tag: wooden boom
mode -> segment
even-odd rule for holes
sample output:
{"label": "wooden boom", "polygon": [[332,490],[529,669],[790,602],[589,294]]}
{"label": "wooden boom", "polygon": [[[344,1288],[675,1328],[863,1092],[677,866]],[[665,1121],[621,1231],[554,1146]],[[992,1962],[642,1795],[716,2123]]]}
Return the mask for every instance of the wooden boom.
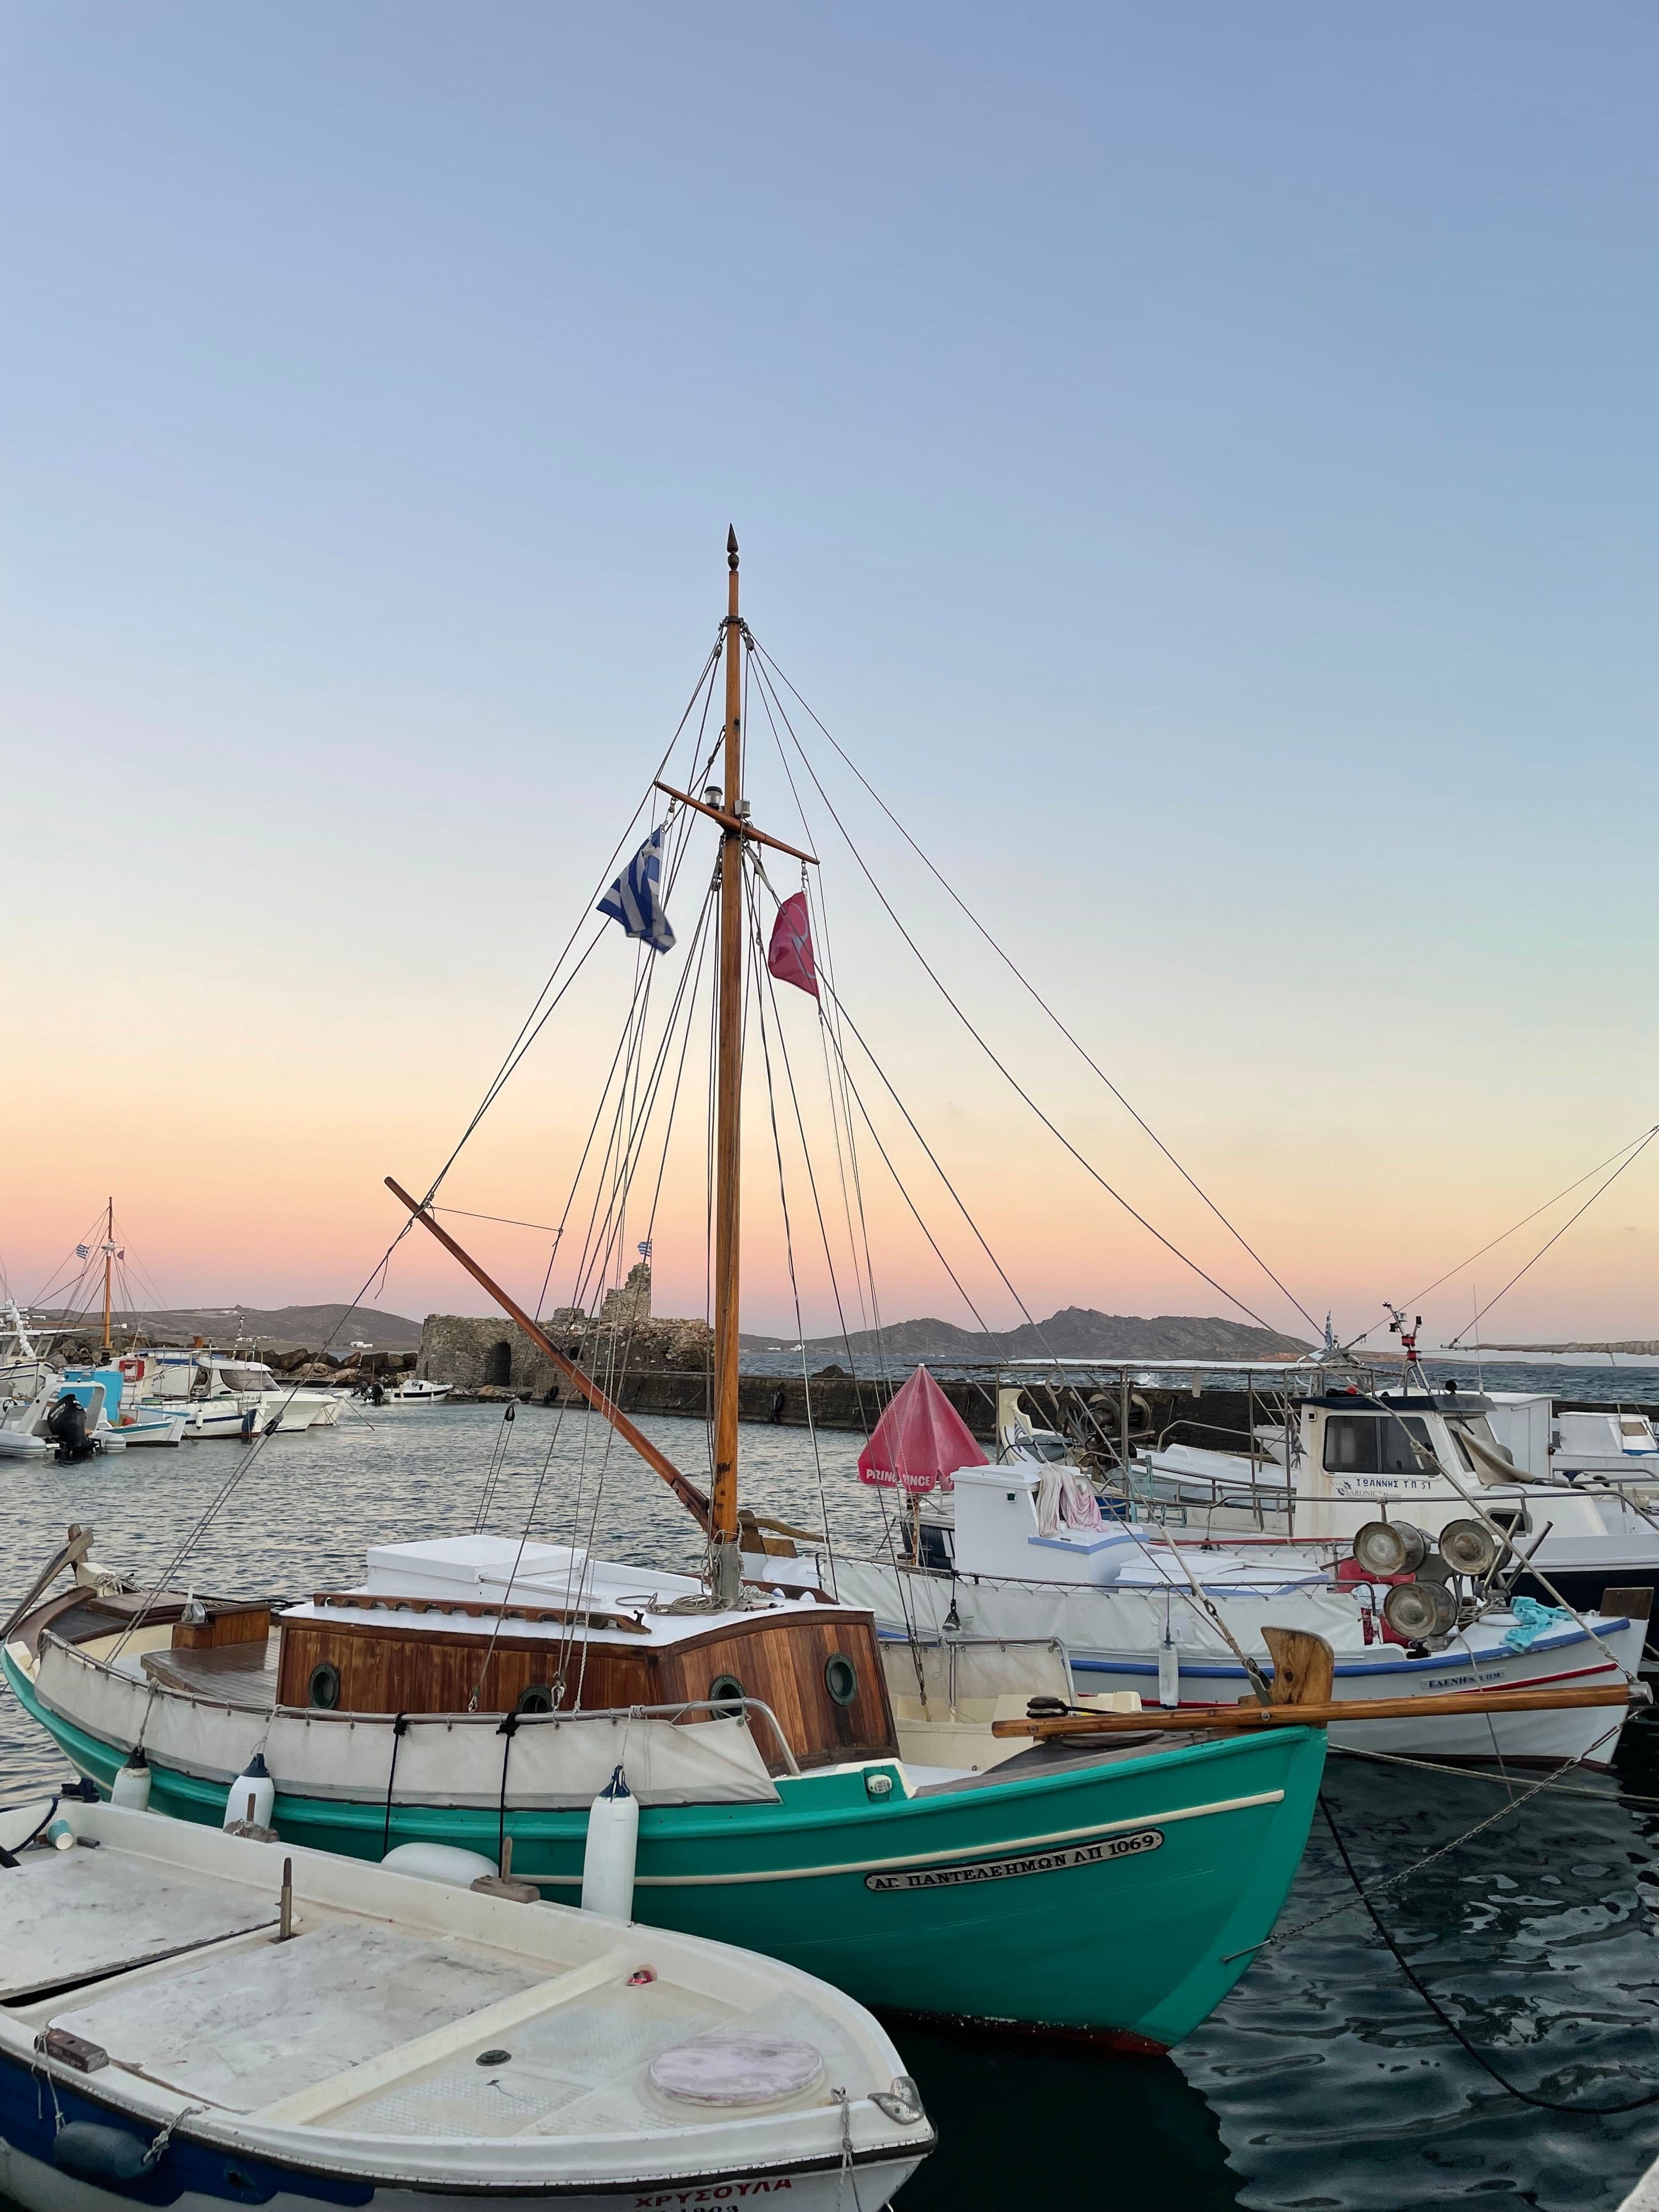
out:
{"label": "wooden boom", "polygon": [[706,1534],[710,1528],[709,1499],[631,1421],[587,1374],[556,1349],[544,1331],[483,1269],[436,1221],[428,1211],[389,1176],[385,1184],[415,1218],[452,1254],[519,1326],[555,1367],[566,1376],[649,1467],[666,1482]]}
{"label": "wooden boom", "polygon": [[1627,1684],[1481,1692],[1456,1692],[1400,1698],[1266,1705],[1249,1701],[1232,1706],[1146,1710],[1138,1713],[1076,1713],[994,1722],[994,1736],[1054,1738],[1146,1731],[1237,1731],[1290,1726],[1322,1726],[1371,1720],[1468,1717],[1522,1711],[1632,1705],[1647,1702],[1644,1697],[1631,1698]]}

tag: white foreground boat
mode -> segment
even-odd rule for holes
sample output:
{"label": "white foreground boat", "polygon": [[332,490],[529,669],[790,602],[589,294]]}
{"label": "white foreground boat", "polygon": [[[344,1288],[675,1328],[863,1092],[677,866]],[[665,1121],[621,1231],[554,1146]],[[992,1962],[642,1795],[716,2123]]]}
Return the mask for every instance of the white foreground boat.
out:
{"label": "white foreground boat", "polygon": [[[263,1843],[120,1807],[49,1800],[10,1819],[12,1856],[0,1871],[0,2192],[33,2212],[94,2212],[133,2202],[215,2206],[441,2208],[553,2201],[573,2212],[737,2203],[785,2192],[793,2206],[878,2212],[933,2146],[933,2133],[894,2045],[860,2005],[802,1972],[722,1944],[580,1911],[416,1880],[348,1858]],[[16,1848],[46,1815],[62,1841]]]}

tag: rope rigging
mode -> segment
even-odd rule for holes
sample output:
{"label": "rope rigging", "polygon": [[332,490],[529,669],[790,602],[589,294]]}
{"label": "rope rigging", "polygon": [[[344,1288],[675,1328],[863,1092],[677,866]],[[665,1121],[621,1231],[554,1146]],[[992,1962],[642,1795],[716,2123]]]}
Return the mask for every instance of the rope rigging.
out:
{"label": "rope rigging", "polygon": [[1484,1306],[1480,1307],[1468,1325],[1449,1340],[1449,1346],[1455,1346],[1462,1337],[1468,1333],[1528,1272],[1626,1170],[1659,1133],[1658,1125],[1640,1139],[1634,1149],[1538,1250]]}
{"label": "rope rigging", "polygon": [[[766,649],[756,641],[753,650],[763,665],[763,687],[776,697],[773,678],[785,685],[878,807],[969,923],[1063,1037],[1255,1263],[1316,1333],[1320,1324],[1117,1086],[980,920],[871,783]],[[1266,1328],[1250,1309],[1165,1239],[1073,1147],[1010,1073],[944,985],[890,906],[830,800],[780,700],[777,709],[815,786],[858,865],[915,956],[967,1029],[1006,1079],[1055,1136],[1121,1206],[1211,1286]]]}
{"label": "rope rigging", "polygon": [[[1006,1083],[1085,1172],[1158,1243],[1259,1327],[1270,1331],[1272,1327],[1242,1297],[1227,1288],[1157,1228],[1077,1148],[1035,1100],[974,1023],[898,916],[840,817],[774,692],[773,698],[809,776],[859,868],[906,945],[941,997]],[[1316,1326],[1297,1301],[1293,1301],[1312,1326]]]}

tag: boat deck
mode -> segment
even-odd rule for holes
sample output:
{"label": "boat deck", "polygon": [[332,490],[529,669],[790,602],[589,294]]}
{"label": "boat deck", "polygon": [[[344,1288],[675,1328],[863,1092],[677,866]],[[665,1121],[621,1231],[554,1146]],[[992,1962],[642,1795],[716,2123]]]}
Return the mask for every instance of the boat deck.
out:
{"label": "boat deck", "polygon": [[145,1677],[164,1688],[248,1709],[270,1711],[276,1702],[280,1636],[274,1632],[263,1641],[195,1650],[171,1649],[143,1654],[141,1665]]}
{"label": "boat deck", "polygon": [[[50,2025],[106,2053],[109,2082],[125,2077],[264,2130],[316,2129],[323,2136],[445,2145],[630,2135],[673,2125],[647,2071],[663,2052],[726,2031],[806,2043],[823,2061],[818,2075],[785,2100],[805,2112],[825,2104],[824,2082],[866,2080],[871,2060],[830,1993],[782,1986],[778,1971],[719,1950],[690,1973],[678,1969],[663,1934],[546,1908],[492,1904],[410,1882],[408,1914],[304,1893],[309,1881],[347,1887],[362,1874],[299,1854],[291,1936],[278,1936],[281,1849],[255,1844],[254,1880],[227,1880],[201,1865],[96,1844],[25,1851],[6,1880],[7,1929],[0,2006],[30,2037]],[[94,1831],[148,1817],[74,1807],[76,1826]],[[182,1847],[202,1857],[223,1845],[185,1833]]]}

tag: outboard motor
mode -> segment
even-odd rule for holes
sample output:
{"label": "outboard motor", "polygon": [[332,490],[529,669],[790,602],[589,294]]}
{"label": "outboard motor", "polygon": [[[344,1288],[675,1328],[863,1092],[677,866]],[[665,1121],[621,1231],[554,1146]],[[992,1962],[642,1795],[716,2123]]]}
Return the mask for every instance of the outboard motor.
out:
{"label": "outboard motor", "polygon": [[94,1449],[88,1433],[85,1409],[73,1394],[66,1390],[61,1394],[47,1415],[44,1425],[45,1433],[57,1445],[56,1458],[61,1462],[80,1462],[91,1455]]}

